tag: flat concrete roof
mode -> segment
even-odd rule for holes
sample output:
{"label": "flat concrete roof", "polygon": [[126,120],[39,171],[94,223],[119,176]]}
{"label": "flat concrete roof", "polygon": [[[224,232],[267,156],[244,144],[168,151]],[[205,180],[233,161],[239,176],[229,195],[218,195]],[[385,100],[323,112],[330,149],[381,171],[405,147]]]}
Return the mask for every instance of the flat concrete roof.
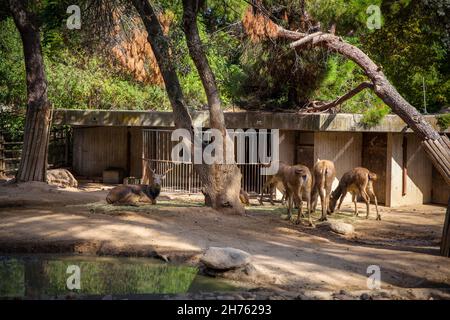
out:
{"label": "flat concrete roof", "polygon": [[[281,112],[225,112],[226,128],[240,128],[296,130],[307,131],[320,131],[391,132],[410,132],[403,120],[395,115],[386,115],[379,125],[368,128],[361,124],[362,115],[341,113],[335,114],[308,114]],[[53,123],[57,125],[86,126],[127,126],[150,127],[174,127],[172,112],[146,111],[132,111],[86,110],[56,109],[53,116]],[[197,111],[191,113],[193,123],[197,126],[208,127],[209,111]],[[426,115],[426,120],[437,130],[442,132],[436,124],[437,120],[434,115]],[[450,132],[449,128],[444,132]]]}

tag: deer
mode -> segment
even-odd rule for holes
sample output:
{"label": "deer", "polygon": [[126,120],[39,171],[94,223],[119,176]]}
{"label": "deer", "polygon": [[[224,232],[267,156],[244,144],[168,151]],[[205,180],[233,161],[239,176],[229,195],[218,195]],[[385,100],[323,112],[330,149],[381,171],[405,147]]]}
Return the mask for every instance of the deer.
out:
{"label": "deer", "polygon": [[154,205],[156,204],[156,199],[159,195],[161,190],[161,186],[162,180],[166,178],[166,174],[174,168],[167,169],[163,174],[156,174],[156,172],[147,165],[151,173],[152,171],[152,183],[148,184],[130,185],[124,185],[115,187],[111,189],[106,198],[107,203],[115,205],[123,205],[138,206],[138,203],[150,203]]}
{"label": "deer", "polygon": [[319,159],[314,166],[313,171],[313,185],[311,197],[312,205],[312,212],[315,212],[319,196],[320,196],[322,213],[321,217],[318,221],[327,221],[327,213],[329,213],[329,206],[330,198],[332,187],[333,182],[336,176],[336,172],[335,167],[333,162],[328,160],[321,160]]}
{"label": "deer", "polygon": [[348,191],[352,194],[352,199],[355,209],[355,216],[358,216],[357,200],[357,196],[361,196],[366,204],[366,219],[369,219],[370,209],[370,198],[374,199],[375,206],[377,214],[376,220],[381,220],[381,215],[379,214],[377,200],[373,188],[373,182],[377,180],[377,175],[365,168],[361,167],[357,167],[343,174],[338,186],[331,194],[329,207],[330,213],[333,213],[335,209],[337,201],[339,200],[338,211],[339,211],[342,203]]}
{"label": "deer", "polygon": [[308,220],[310,226],[314,226],[311,217],[311,198],[312,180],[312,176],[308,167],[301,165],[295,165],[291,166],[287,166],[283,167],[282,174],[282,181],[286,191],[286,196],[288,203],[288,219],[291,220],[292,203],[295,202],[298,206],[298,213],[297,217],[296,224],[300,224],[300,219],[303,215],[302,209],[303,199],[305,199],[307,204]]}
{"label": "deer", "polygon": [[[282,170],[286,165],[286,164],[282,162],[278,162],[279,164],[278,171],[275,175],[269,176],[267,180],[262,187],[259,202],[262,206],[263,204],[263,193],[268,187],[269,189],[269,200],[272,206],[273,204],[274,206],[273,196],[275,192],[276,189],[280,190],[283,194],[282,201],[283,206],[285,203],[286,195],[285,190],[282,179],[282,173],[281,175]],[[267,168],[270,167],[271,163],[267,164],[263,164],[262,166]]]}

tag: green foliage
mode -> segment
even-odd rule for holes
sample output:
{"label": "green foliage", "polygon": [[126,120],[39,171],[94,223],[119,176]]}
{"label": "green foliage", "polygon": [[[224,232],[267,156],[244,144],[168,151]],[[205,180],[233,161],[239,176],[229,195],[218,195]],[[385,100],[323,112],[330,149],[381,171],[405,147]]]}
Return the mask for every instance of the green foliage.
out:
{"label": "green foliage", "polygon": [[445,130],[450,127],[450,114],[448,113],[446,114],[444,114],[436,116],[438,126],[439,126],[441,130]]}
{"label": "green foliage", "polygon": [[442,0],[428,1],[416,0],[402,1],[384,0],[381,9],[384,16],[385,24],[381,29],[367,35],[364,39],[364,49],[369,52],[373,59],[382,65],[386,74],[400,93],[414,106],[421,111],[424,111],[424,85],[425,83],[427,112],[437,112],[443,107],[450,103],[450,90],[449,47],[450,4]]}
{"label": "green foliage", "polygon": [[25,67],[21,41],[12,18],[9,18],[0,22],[0,105],[12,107],[13,106],[24,106],[26,103],[26,92],[25,71]]}
{"label": "green foliage", "polygon": [[80,55],[76,55],[68,51],[60,52],[58,59],[52,58],[46,58],[46,68],[49,86],[49,98],[55,108],[96,109],[116,109],[155,110],[163,110],[168,108],[169,104],[164,89],[157,86],[148,86],[142,85],[113,72],[113,70],[99,58],[84,58]]}
{"label": "green foliage", "polygon": [[308,0],[306,4],[307,11],[317,20],[321,22],[322,27],[323,30],[327,30],[332,24],[336,24],[336,32],[341,35],[347,35],[349,32],[358,34],[368,32],[366,25],[369,15],[367,12],[367,8],[372,5],[381,5],[382,0]]}
{"label": "green foliage", "polygon": [[[270,40],[253,43],[245,37],[239,24],[248,5],[244,0],[213,0],[206,2],[198,18],[199,32],[210,64],[215,74],[224,108],[237,104],[247,108],[299,108],[311,100],[332,101],[367,79],[360,67],[341,56],[319,48],[297,52],[287,47],[287,42]],[[423,111],[423,82],[425,82],[428,112],[434,112],[449,104],[450,87],[448,58],[449,36],[445,26],[449,25],[448,4],[443,0],[306,0],[306,9],[312,17],[312,22],[321,21],[321,30],[327,30],[332,24],[336,24],[336,32],[346,40],[363,49],[377,63],[383,67],[386,74],[402,95],[418,109]],[[109,56],[95,47],[83,47],[87,39],[80,39],[89,33],[89,24],[83,25],[83,31],[69,31],[63,26],[69,0],[44,0],[32,8],[42,22],[42,40],[48,83],[49,99],[55,108],[169,110],[170,105],[164,88],[156,85],[144,85],[114,68]],[[8,12],[2,9],[0,13],[0,105],[13,106],[15,111],[23,115],[26,104],[25,74],[21,41],[11,18],[4,20]],[[166,0],[153,3],[159,11],[170,10],[176,16],[169,33],[172,56],[187,103],[193,108],[202,108],[206,103],[205,93],[195,66],[190,58],[181,25],[182,6],[179,0]],[[277,0],[263,0],[264,6],[271,12],[272,18],[290,29],[308,30],[301,14],[301,1]],[[365,113],[365,120],[369,125],[386,113],[386,106],[367,88],[343,104],[340,111]],[[368,16],[367,9],[371,5],[381,5],[382,29],[370,31],[366,25]],[[0,115],[1,127],[14,133],[23,121],[23,116],[13,119],[9,113]]]}
{"label": "green foliage", "polygon": [[378,125],[383,118],[391,111],[389,107],[383,104],[381,104],[372,107],[366,110],[363,114],[363,116],[361,120],[361,124],[366,127],[372,127]]}

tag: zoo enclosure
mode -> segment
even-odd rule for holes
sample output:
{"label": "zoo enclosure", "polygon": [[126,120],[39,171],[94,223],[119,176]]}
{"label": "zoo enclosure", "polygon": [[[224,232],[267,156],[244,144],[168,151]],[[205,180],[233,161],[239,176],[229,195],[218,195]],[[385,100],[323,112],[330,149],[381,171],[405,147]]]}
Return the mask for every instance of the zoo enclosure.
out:
{"label": "zoo enclosure", "polygon": [[[171,141],[172,130],[166,129],[142,129],[143,147],[143,156],[144,160],[143,167],[147,161],[149,166],[159,174],[171,169],[166,175],[166,179],[162,181],[162,191],[196,193],[200,192],[202,186],[199,175],[195,171],[192,162],[176,162],[171,159],[172,150],[178,143],[178,141]],[[263,186],[267,180],[267,176],[260,173],[263,167],[261,163],[253,162],[250,153],[250,141],[244,137],[245,145],[244,147],[245,155],[239,162],[237,158],[237,152],[235,152],[235,160],[242,174],[241,184],[243,189],[251,195],[260,194]],[[238,139],[239,135],[245,135],[245,132],[236,132],[236,138]],[[270,153],[270,139],[268,136],[268,149]],[[259,143],[259,137],[257,133],[256,136]]]}

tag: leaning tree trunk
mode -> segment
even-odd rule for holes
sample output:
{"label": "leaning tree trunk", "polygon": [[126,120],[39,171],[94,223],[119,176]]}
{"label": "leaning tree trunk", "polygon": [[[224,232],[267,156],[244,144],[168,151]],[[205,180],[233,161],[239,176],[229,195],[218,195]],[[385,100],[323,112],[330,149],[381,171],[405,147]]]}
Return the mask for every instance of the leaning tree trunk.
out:
{"label": "leaning tree trunk", "polygon": [[[171,61],[170,52],[167,40],[163,33],[160,23],[154,10],[147,0],[132,0],[133,4],[142,20],[148,34],[148,40],[151,46],[163,78],[166,89],[173,111],[175,124],[176,128],[183,128],[189,130],[193,138],[192,120],[188,111],[178,77]],[[206,204],[220,211],[227,211],[239,213],[243,213],[243,207],[239,201],[240,179],[241,174],[240,171],[236,172],[236,166],[231,167],[218,165],[210,165],[203,164],[193,166],[203,182]],[[211,119],[211,123],[216,129],[218,123],[222,123],[224,129],[223,113],[221,121],[220,114],[214,112],[217,108],[216,103],[210,113]],[[204,90],[208,92],[209,87]],[[219,103],[219,111],[221,112]]]}
{"label": "leaning tree trunk", "polygon": [[46,181],[48,139],[51,117],[51,110],[47,95],[47,84],[45,74],[38,24],[36,18],[25,6],[24,1],[16,0],[9,0],[10,10],[14,19],[15,24],[21,36],[22,41],[26,71],[27,95],[27,110],[25,123],[24,138],[20,164],[16,177],[16,181]]}
{"label": "leaning tree trunk", "polygon": [[441,249],[440,251],[441,255],[442,255],[446,257],[450,257],[450,198],[449,196],[445,220],[442,237],[441,245]]}
{"label": "leaning tree trunk", "polygon": [[234,148],[227,148],[227,133],[225,125],[224,115],[222,111],[220,97],[215,77],[210,67],[205,53],[202,47],[202,43],[199,35],[197,23],[197,17],[198,11],[204,2],[199,0],[183,0],[183,22],[184,30],[190,55],[199,73],[206,95],[210,112],[210,128],[219,130],[222,134],[223,147],[216,150],[222,154],[223,163],[207,166],[202,170],[198,170],[205,188],[204,191],[207,203],[216,209],[229,208],[234,211],[242,213],[244,210],[239,198],[241,186],[241,174],[240,170],[235,163],[225,164],[227,157],[226,151],[233,152]]}

